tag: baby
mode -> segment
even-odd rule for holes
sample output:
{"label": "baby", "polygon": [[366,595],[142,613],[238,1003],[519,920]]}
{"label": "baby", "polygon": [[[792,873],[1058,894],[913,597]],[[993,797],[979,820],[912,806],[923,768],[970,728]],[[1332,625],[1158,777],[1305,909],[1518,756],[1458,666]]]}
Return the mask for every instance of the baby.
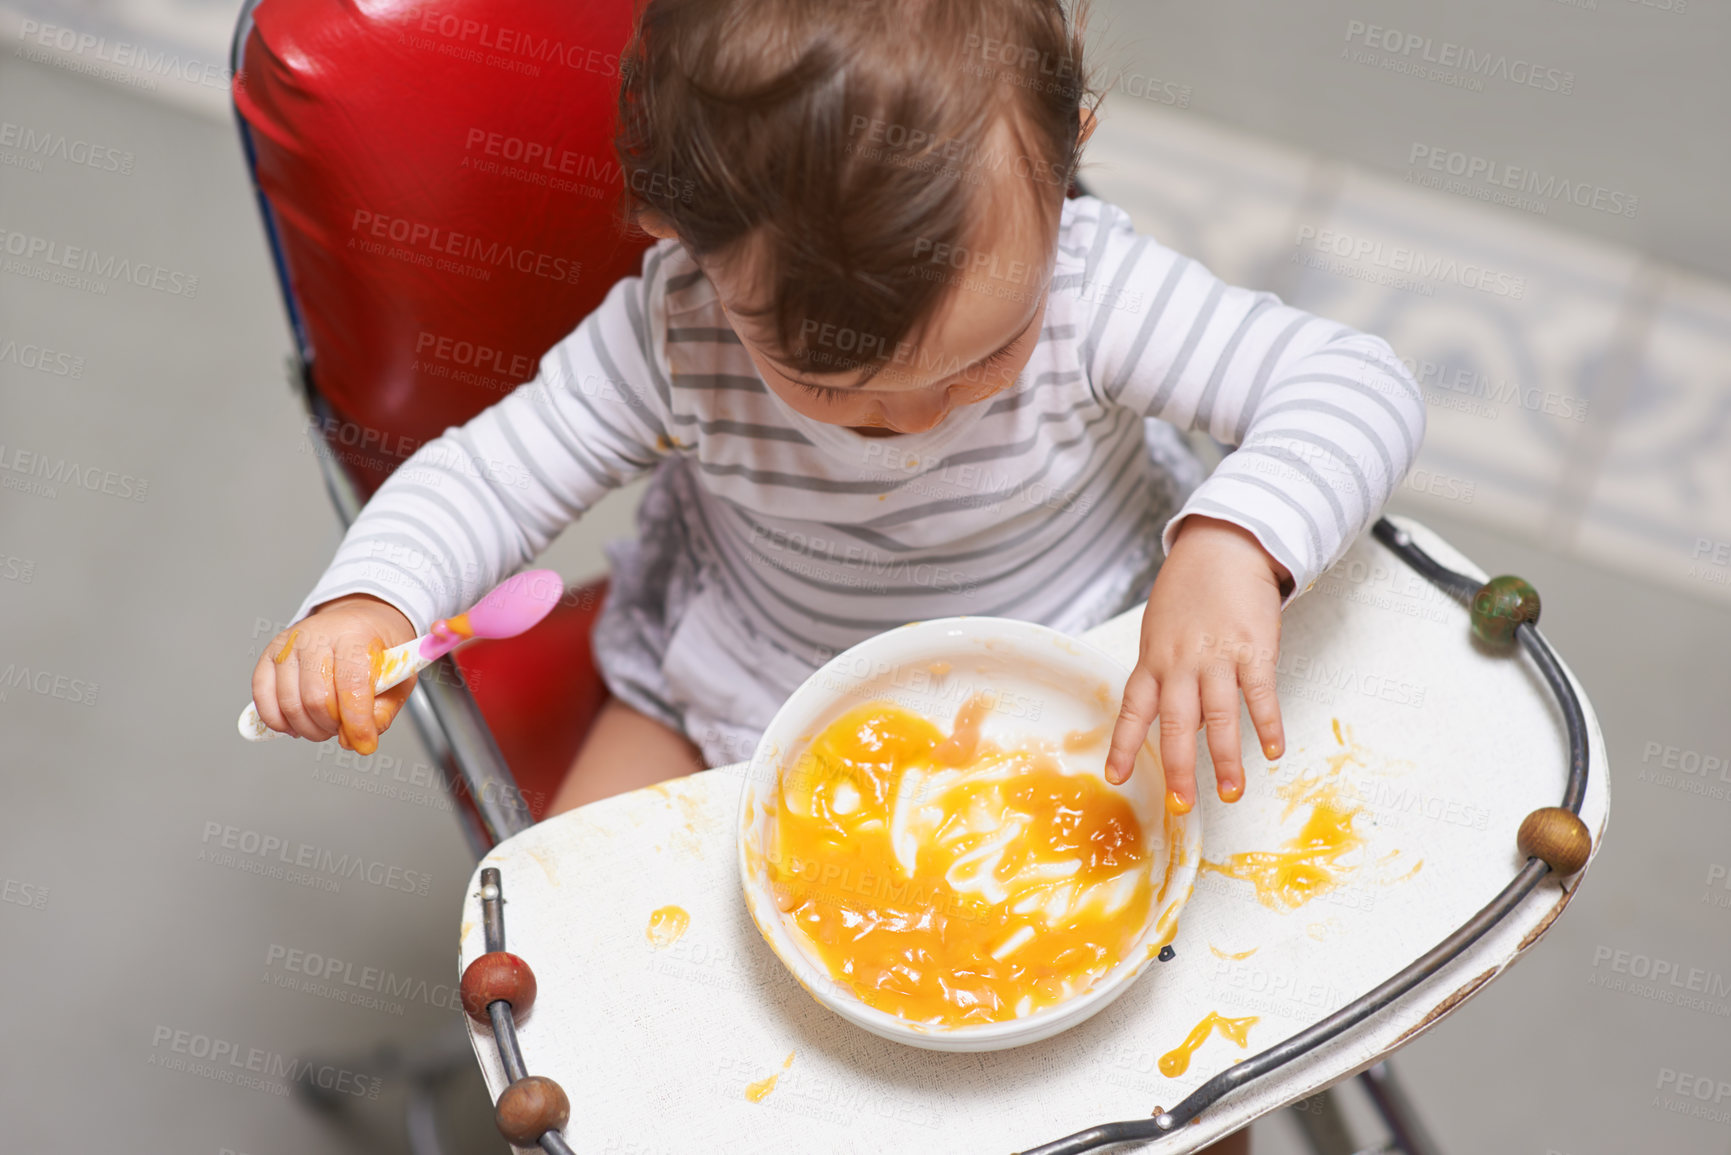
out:
{"label": "baby", "polygon": [[[908,621],[958,614],[1007,615],[1078,633],[1146,599],[1139,654],[1108,749],[1107,776],[1122,782],[1155,721],[1175,812],[1194,805],[1197,732],[1203,728],[1221,799],[1241,796],[1240,696],[1267,758],[1284,749],[1274,673],[1281,611],[1367,528],[1413,461],[1425,428],[1421,392],[1384,341],[1236,287],[1136,231],[1117,207],[1069,192],[1098,105],[1083,72],[1081,37],[1059,0],[649,0],[624,58],[618,149],[636,225],[661,240],[597,310],[543,357],[537,379],[419,451],[372,498],[287,630],[258,659],[253,698],[271,728],[371,753],[412,686],[372,696],[368,652],[410,639],[527,563],[612,488],[652,471],[633,542],[611,548],[611,588],[594,633],[596,660],[611,692],[553,809],[744,758],[784,697],[841,648]],[[1206,481],[1173,426],[1238,447]]]}

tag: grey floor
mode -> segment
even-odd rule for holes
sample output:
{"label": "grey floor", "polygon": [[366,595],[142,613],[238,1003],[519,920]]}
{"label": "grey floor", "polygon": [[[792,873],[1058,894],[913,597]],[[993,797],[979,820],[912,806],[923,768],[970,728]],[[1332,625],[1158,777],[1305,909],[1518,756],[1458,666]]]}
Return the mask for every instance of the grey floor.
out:
{"label": "grey floor", "polygon": [[[136,156],[129,175],[59,164],[0,167],[0,227],[196,274],[194,299],[117,283],[104,295],[0,274],[0,339],[62,351],[78,375],[29,370],[0,351],[0,480],[0,542],[0,755],[6,794],[0,813],[0,988],[8,995],[0,1087],[0,1151],[44,1153],[92,1150],[257,1155],[403,1151],[391,1088],[335,1118],[316,1114],[283,1093],[282,1063],[305,1054],[355,1054],[385,1041],[407,1045],[449,1029],[459,896],[473,864],[411,735],[393,730],[373,760],[344,767],[333,750],[286,742],[244,749],[231,729],[253,659],[329,558],[337,533],[281,367],[287,338],[231,127],[5,54],[0,59],[2,119],[123,147]],[[1642,780],[1643,752],[1670,747],[1724,759],[1731,754],[1731,611],[1591,567],[1425,509],[1423,517],[1491,570],[1523,573],[1544,592],[1546,630],[1592,693],[1609,743],[1615,804],[1608,844],[1584,891],[1539,950],[1397,1059],[1399,1067],[1447,1153],[1723,1155],[1731,1149],[1731,1093],[1719,1100],[1717,1120],[1678,1113],[1664,1072],[1731,1082],[1731,997],[1694,1010],[1594,986],[1596,953],[1625,951],[1708,971],[1723,988],[1731,969],[1731,891],[1707,886],[1731,861],[1731,792],[1712,798]],[[412,880],[410,892],[349,877],[334,891],[246,871],[247,846],[270,838],[364,859]],[[409,993],[382,1006],[355,1005],[303,987],[308,955],[389,973]],[[445,1108],[463,1151],[498,1151],[479,1077],[463,1068]],[[596,542],[621,531],[627,510],[619,500],[554,548],[568,579],[594,572]],[[116,477],[110,487],[29,489],[20,452]],[[1255,1127],[1261,1155],[1299,1151],[1290,1122],[1277,1116]],[[329,781],[335,768],[377,792]]]}

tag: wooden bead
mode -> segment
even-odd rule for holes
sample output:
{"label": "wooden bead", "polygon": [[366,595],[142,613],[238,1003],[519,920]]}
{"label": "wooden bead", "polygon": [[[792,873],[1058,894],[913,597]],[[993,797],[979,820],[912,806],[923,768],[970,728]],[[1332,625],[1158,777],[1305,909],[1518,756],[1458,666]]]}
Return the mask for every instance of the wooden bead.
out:
{"label": "wooden bead", "polygon": [[520,1018],[529,1013],[537,993],[537,985],[533,972],[525,961],[512,953],[500,951],[483,954],[470,963],[461,977],[460,992],[464,1009],[477,1023],[490,1024],[487,1007],[494,1001],[502,1000],[510,1004],[515,1017]]}
{"label": "wooden bead", "polygon": [[509,1142],[520,1147],[534,1147],[546,1131],[562,1129],[570,1119],[569,1098],[557,1082],[542,1076],[525,1076],[507,1087],[496,1104],[495,1119],[499,1132]]}
{"label": "wooden bead", "polygon": [[1481,641],[1494,646],[1506,646],[1513,642],[1516,627],[1523,623],[1539,621],[1540,601],[1536,589],[1523,579],[1512,575],[1503,575],[1490,579],[1475,592],[1470,605],[1471,630]]}
{"label": "wooden bead", "polygon": [[1531,812],[1523,821],[1517,833],[1517,844],[1522,854],[1545,861],[1559,877],[1569,877],[1583,868],[1589,858],[1592,846],[1590,834],[1584,822],[1571,811],[1558,807],[1546,807]]}

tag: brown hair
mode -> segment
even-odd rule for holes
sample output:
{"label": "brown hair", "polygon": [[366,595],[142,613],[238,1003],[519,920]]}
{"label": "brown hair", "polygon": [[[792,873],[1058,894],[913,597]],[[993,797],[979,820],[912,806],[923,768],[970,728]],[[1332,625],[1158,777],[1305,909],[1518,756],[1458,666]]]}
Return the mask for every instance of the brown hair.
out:
{"label": "brown hair", "polygon": [[[985,214],[985,178],[1006,167],[1042,189],[1041,210],[1054,215],[1079,163],[1080,109],[1092,94],[1082,68],[1082,37],[1060,0],[646,0],[622,60],[617,143],[629,211],[653,209],[697,257],[722,256],[751,233],[762,235],[758,258],[774,289],[745,314],[766,323],[784,363],[801,373],[876,372],[935,308],[953,277],[939,256],[963,251],[972,226]],[[986,137],[1003,120],[1021,155],[991,156]],[[858,335],[841,351],[806,338],[840,330]]]}

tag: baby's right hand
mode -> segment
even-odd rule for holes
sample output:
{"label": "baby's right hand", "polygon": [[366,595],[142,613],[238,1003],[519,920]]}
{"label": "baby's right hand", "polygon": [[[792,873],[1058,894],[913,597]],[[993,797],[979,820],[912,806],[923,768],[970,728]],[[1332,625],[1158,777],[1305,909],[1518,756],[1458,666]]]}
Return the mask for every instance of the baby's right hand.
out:
{"label": "baby's right hand", "polygon": [[253,699],[262,720],[270,729],[322,742],[335,734],[343,747],[367,756],[376,750],[378,734],[386,730],[415,685],[414,676],[374,699],[372,654],[411,640],[417,635],[408,619],[393,606],[369,595],[357,594],[328,601],[302,620],[276,636],[258,660],[252,678]]}

